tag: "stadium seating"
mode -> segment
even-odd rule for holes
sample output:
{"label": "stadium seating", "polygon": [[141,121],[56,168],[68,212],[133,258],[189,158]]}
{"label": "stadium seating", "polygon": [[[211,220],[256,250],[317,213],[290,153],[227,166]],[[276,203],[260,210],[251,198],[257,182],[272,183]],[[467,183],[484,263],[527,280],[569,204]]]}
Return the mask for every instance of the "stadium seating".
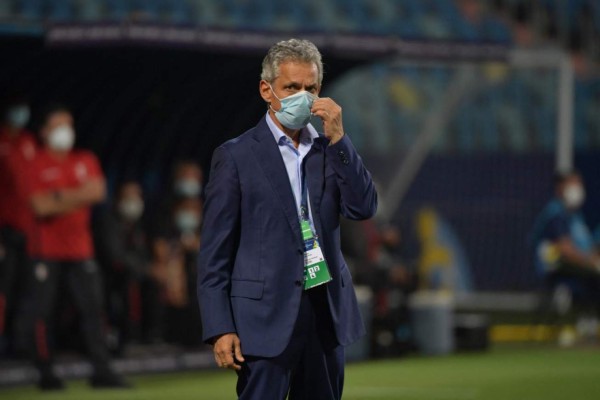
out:
{"label": "stadium seating", "polygon": [[388,35],[397,35],[408,38],[441,39],[506,42],[511,40],[506,26],[490,14],[477,26],[473,26],[462,17],[453,0],[398,0],[394,1],[378,0],[334,0],[330,1],[310,0],[295,3],[287,2],[236,0],[13,0],[4,0],[1,11],[7,21],[43,23],[47,21],[54,22],[96,22],[138,20],[156,23],[168,23],[214,27],[287,31],[299,30],[308,31],[353,32]]}
{"label": "stadium seating", "polygon": [[[47,21],[66,22],[96,22],[138,20],[156,23],[168,23],[229,28],[229,27],[283,31],[306,30],[353,32],[387,35],[397,35],[404,38],[441,39],[508,43],[512,40],[509,28],[504,21],[486,9],[480,21],[476,23],[468,21],[461,13],[455,0],[308,0],[300,2],[276,2],[268,0],[40,0],[3,0],[0,6],[0,16],[4,21],[13,22],[43,23]],[[558,25],[561,14],[567,16],[566,32],[579,29],[580,16],[584,16],[592,21],[591,25],[596,34],[600,34],[600,2],[593,0],[566,0],[562,9],[555,0],[542,0],[537,7]],[[504,0],[503,4],[513,10],[526,3],[520,0]]]}
{"label": "stadium seating", "polygon": [[[354,33],[395,36],[406,39],[445,40],[474,42],[510,43],[512,39],[508,24],[487,6],[478,22],[468,21],[454,0],[308,0],[300,2],[277,2],[266,0],[2,0],[0,7],[0,33],[14,33],[25,27],[33,33],[42,33],[46,22],[55,23],[73,22],[80,23],[135,21],[153,23],[256,31]],[[553,147],[556,128],[556,76],[543,72],[496,71],[482,73],[487,88],[479,94],[473,94],[461,103],[448,127],[448,134],[440,138],[436,149],[468,151],[512,149],[518,151],[535,149],[548,150]],[[382,125],[380,132],[402,132],[399,137],[381,138],[376,146],[390,146],[390,141],[399,146],[411,143],[429,112],[454,77],[453,70],[446,68],[417,69],[413,67],[391,68],[387,66],[377,66],[370,69],[371,78],[386,96],[374,95],[365,103],[366,108],[354,101],[354,93],[344,91],[342,82],[337,86],[345,106],[356,109],[353,118],[358,126],[369,126],[376,113],[360,111],[367,109],[394,110],[392,118],[375,118]],[[575,119],[576,148],[583,149],[590,145],[600,145],[600,117],[596,111],[600,105],[600,83],[587,80],[576,83]],[[572,27],[582,13],[587,12],[595,19],[595,28],[600,28],[600,2],[588,0],[568,1],[567,13]],[[556,0],[544,0],[539,3],[551,15],[560,15]],[[516,7],[523,3],[519,0],[508,0],[503,2],[508,7]],[[521,110],[536,110],[526,114]]]}
{"label": "stadium seating", "polygon": [[[440,152],[459,152],[463,153],[506,150],[519,153],[530,151],[550,152],[554,149],[557,129],[557,71],[550,69],[512,69],[500,66],[483,66],[477,72],[482,83],[477,91],[465,95],[450,119],[444,133],[436,144],[436,150]],[[456,76],[456,69],[450,66],[426,66],[377,64],[366,67],[344,77],[336,82],[329,93],[340,101],[348,111],[345,115],[352,115],[355,142],[359,146],[363,144],[362,138],[376,138],[368,144],[376,147],[376,151],[406,150],[415,140],[425,123]],[[583,150],[600,145],[600,117],[596,110],[600,109],[600,79],[575,80],[575,150]],[[357,87],[357,81],[369,82],[360,97],[351,89]]]}

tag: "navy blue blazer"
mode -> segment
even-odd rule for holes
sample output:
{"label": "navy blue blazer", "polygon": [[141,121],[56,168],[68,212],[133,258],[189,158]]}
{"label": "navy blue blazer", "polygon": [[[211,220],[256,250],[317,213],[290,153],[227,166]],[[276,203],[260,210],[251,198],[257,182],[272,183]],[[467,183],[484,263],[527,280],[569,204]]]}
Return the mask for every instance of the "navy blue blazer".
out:
{"label": "navy blue blazer", "polygon": [[[202,239],[198,263],[198,296],[203,326],[203,339],[208,342],[217,335],[234,332],[240,337],[243,355],[271,357],[281,354],[289,342],[298,312],[303,288],[303,243],[296,204],[281,153],[264,117],[256,127],[218,147],[213,154],[210,177],[206,190]],[[346,134],[342,139],[332,146],[323,135],[316,139],[305,158],[306,176],[315,228],[333,279],[327,286],[329,306],[339,344],[348,345],[364,334],[364,327],[359,313],[351,276],[340,250],[339,219],[340,214],[350,219],[359,220],[373,217],[377,206],[377,195],[370,175]]]}

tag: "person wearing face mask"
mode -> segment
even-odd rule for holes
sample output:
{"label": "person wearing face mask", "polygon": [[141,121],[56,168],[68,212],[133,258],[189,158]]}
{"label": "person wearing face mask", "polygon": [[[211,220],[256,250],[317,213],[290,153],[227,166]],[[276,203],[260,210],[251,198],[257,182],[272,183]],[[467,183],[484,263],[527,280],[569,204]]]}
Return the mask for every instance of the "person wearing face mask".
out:
{"label": "person wearing face mask", "polygon": [[155,212],[156,216],[153,221],[151,228],[153,238],[158,239],[163,238],[171,234],[174,222],[171,215],[172,211],[178,202],[187,199],[201,199],[203,187],[203,171],[199,164],[191,160],[178,160],[174,164],[168,186],[169,191],[158,206],[158,212]]}
{"label": "person wearing face mask", "polygon": [[202,195],[203,176],[203,172],[200,166],[196,163],[192,161],[181,161],[176,164],[174,171],[174,194],[179,198],[198,198]]}
{"label": "person wearing face mask", "polygon": [[545,286],[552,289],[560,285],[568,288],[574,300],[583,307],[594,312],[600,311],[600,255],[595,247],[593,236],[586,224],[582,214],[580,210],[585,201],[585,190],[582,178],[578,172],[573,171],[556,174],[555,183],[555,196],[546,206],[537,218],[533,229],[532,236],[535,252],[534,256],[537,273],[543,278]]}
{"label": "person wearing face mask", "polygon": [[[218,147],[213,154],[210,178],[206,188],[202,238],[198,263],[198,301],[201,308],[203,339],[212,346],[218,367],[237,371],[237,394],[239,399],[318,399],[341,399],[344,379],[344,348],[365,334],[350,273],[341,253],[339,232],[340,214],[355,221],[373,217],[377,207],[377,194],[371,177],[342,125],[342,109],[332,98],[318,96],[322,88],[323,68],[320,51],[308,40],[290,39],[273,44],[263,61],[259,92],[268,109],[256,127]],[[314,118],[323,121],[323,134],[319,134],[309,122]]]}
{"label": "person wearing face mask", "polygon": [[33,216],[26,199],[26,172],[37,153],[37,144],[33,135],[26,129],[30,115],[30,109],[26,100],[20,95],[12,95],[0,107],[0,355],[6,352],[10,353],[14,349],[12,337],[15,306],[21,283],[21,277],[27,266],[26,241],[25,234],[32,220]]}
{"label": "person wearing face mask", "polygon": [[115,329],[115,351],[121,354],[127,344],[133,341],[153,342],[158,320],[156,301],[158,301],[157,286],[150,274],[150,250],[149,241],[142,219],[144,212],[144,199],[141,185],[133,180],[126,180],[117,187],[115,200],[110,208],[94,220],[94,235],[97,258],[103,270],[106,284],[108,318]]}
{"label": "person wearing face mask", "polygon": [[194,299],[196,291],[196,262],[200,240],[200,226],[202,222],[202,204],[199,198],[182,198],[176,202],[173,209],[169,214],[171,218],[170,230],[154,241],[154,251],[153,274],[161,286],[162,296],[166,301],[164,320],[164,336],[167,342],[188,346],[194,346],[200,344],[198,333],[201,329],[198,306]]}
{"label": "person wearing face mask", "polygon": [[53,372],[53,348],[50,340],[53,310],[59,289],[64,284],[80,314],[82,335],[94,368],[90,383],[94,387],[126,387],[126,383],[110,366],[108,353],[103,334],[103,301],[100,271],[94,259],[94,249],[90,225],[91,207],[105,199],[105,181],[97,158],[89,151],[73,150],[75,134],[73,117],[69,109],[61,105],[53,105],[48,107],[42,115],[39,133],[43,144],[29,171],[28,184],[29,202],[36,219],[28,231],[27,242],[31,264],[28,270],[27,304],[26,309],[31,310],[26,322],[32,355],[40,375],[39,388],[49,390],[62,389],[65,385]]}

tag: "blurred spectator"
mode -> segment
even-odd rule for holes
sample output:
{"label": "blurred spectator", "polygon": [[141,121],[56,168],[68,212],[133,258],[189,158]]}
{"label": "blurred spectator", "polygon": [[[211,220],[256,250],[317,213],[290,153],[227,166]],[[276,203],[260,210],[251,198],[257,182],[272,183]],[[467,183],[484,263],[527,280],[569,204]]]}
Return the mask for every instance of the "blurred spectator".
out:
{"label": "blurred spectator", "polygon": [[525,48],[531,48],[537,44],[537,40],[534,30],[529,26],[532,18],[532,5],[528,2],[520,2],[515,9],[513,20],[513,35],[517,46]]}
{"label": "blurred spectator", "polygon": [[459,26],[460,35],[460,39],[470,41],[489,41],[509,43],[512,39],[511,34],[505,24],[493,14],[487,12],[485,4],[479,0],[457,0],[456,5],[462,16],[462,22]]}
{"label": "blurred spectator", "polygon": [[40,135],[44,145],[32,164],[28,183],[31,203],[35,216],[35,220],[28,232],[28,248],[32,263],[28,271],[28,286],[25,298],[28,302],[24,306],[28,312],[26,325],[31,343],[28,347],[33,353],[35,364],[40,373],[39,388],[49,390],[62,389],[65,384],[54,374],[52,340],[53,310],[59,289],[65,283],[80,314],[81,329],[94,369],[90,382],[93,387],[124,387],[127,383],[110,368],[108,352],[104,339],[101,276],[94,258],[94,251],[89,223],[91,206],[102,201],[105,196],[105,181],[96,157],[91,152],[71,150],[75,140],[73,116],[65,106],[55,105],[46,110],[41,121]]}
{"label": "blurred spectator", "polygon": [[381,248],[378,257],[378,266],[388,271],[388,280],[389,284],[399,287],[412,287],[414,283],[414,275],[411,271],[401,260],[401,252],[402,236],[399,228],[394,225],[387,225],[381,229],[380,233],[381,239]]}
{"label": "blurred spectator", "polygon": [[203,186],[203,170],[196,162],[188,160],[181,160],[175,162],[168,186],[168,191],[162,197],[158,207],[158,211],[149,210],[156,215],[151,227],[153,238],[157,238],[164,237],[172,231],[173,227],[172,213],[178,202],[182,199],[200,199],[202,194]]}
{"label": "blurred spectator", "polygon": [[[379,229],[379,245],[374,249],[376,272],[379,277],[375,288],[375,306],[373,320],[375,338],[373,352],[375,356],[386,356],[403,354],[413,349],[408,308],[408,296],[416,289],[417,277],[414,271],[402,258],[402,249],[403,239],[400,229],[392,224],[386,224]],[[385,341],[385,332],[389,332],[394,339],[390,342]]]}
{"label": "blurred spectator", "polygon": [[203,171],[199,165],[192,161],[181,161],[176,164],[174,172],[174,192],[177,197],[182,198],[197,198],[201,196],[203,187]]}
{"label": "blurred spectator", "polygon": [[198,307],[196,299],[196,261],[200,243],[200,227],[202,219],[202,202],[196,198],[183,198],[176,203],[174,208],[170,214],[172,218],[170,228],[161,236],[155,239],[153,246],[154,258],[152,273],[156,280],[160,283],[163,296],[166,300],[166,310],[165,319],[166,323],[165,338],[170,342],[191,346],[200,344],[202,334]]}
{"label": "blurred spectator", "polygon": [[26,250],[25,235],[33,217],[26,198],[25,181],[25,173],[29,165],[36,155],[37,145],[33,135],[26,129],[30,116],[30,109],[26,100],[20,95],[15,95],[6,100],[0,108],[0,261],[0,354],[12,350],[12,322],[22,274],[28,266]]}
{"label": "blurred spectator", "polygon": [[401,354],[411,349],[407,299],[409,293],[416,289],[416,276],[412,269],[403,261],[401,254],[402,236],[399,228],[392,224],[382,223],[380,227],[372,220],[368,220],[357,222],[341,219],[341,240],[344,257],[352,271],[354,284],[367,286],[372,290],[375,299],[373,311],[372,330],[373,345],[372,350],[373,356],[392,356]]}
{"label": "blurred spectator", "polygon": [[555,183],[555,196],[546,206],[536,220],[533,232],[533,242],[535,246],[535,258],[537,271],[544,279],[549,288],[556,288],[559,284],[568,288],[574,300],[586,307],[592,307],[597,311],[600,304],[600,256],[595,248],[593,237],[583,218],[580,209],[585,200],[585,190],[581,176],[576,172],[569,172],[557,175]]}
{"label": "blurred spectator", "polygon": [[134,181],[126,181],[119,185],[112,207],[94,222],[94,234],[97,258],[104,272],[110,322],[116,326],[116,350],[120,354],[129,341],[153,342],[158,339],[157,335],[159,310],[157,285],[150,275],[150,251],[149,240],[142,224],[142,216],[144,212],[144,201],[141,185]]}
{"label": "blurred spectator", "polygon": [[400,253],[401,237],[400,231],[395,225],[385,224],[380,227],[372,220],[355,222],[342,219],[341,239],[342,243],[342,248],[346,261],[353,272],[354,280],[357,284],[365,284],[375,290],[385,287],[392,286],[403,287],[412,285],[414,276],[401,261]]}

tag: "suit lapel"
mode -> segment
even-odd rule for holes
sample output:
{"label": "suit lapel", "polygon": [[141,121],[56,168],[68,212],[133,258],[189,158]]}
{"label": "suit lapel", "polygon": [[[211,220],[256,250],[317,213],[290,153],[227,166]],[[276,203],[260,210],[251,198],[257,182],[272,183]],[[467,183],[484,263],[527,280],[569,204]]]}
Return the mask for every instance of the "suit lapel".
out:
{"label": "suit lapel", "polygon": [[303,246],[296,204],[285,166],[278,147],[266,122],[264,117],[256,128],[254,138],[256,141],[253,145],[254,152],[253,153],[276,194],[293,233],[298,239],[300,246]]}
{"label": "suit lapel", "polygon": [[320,214],[320,208],[324,184],[324,171],[325,163],[324,159],[323,138],[320,137],[315,139],[315,142],[310,151],[305,158],[305,164],[307,174],[306,179],[311,205],[311,210],[315,224],[318,224],[319,217],[316,216]]}

